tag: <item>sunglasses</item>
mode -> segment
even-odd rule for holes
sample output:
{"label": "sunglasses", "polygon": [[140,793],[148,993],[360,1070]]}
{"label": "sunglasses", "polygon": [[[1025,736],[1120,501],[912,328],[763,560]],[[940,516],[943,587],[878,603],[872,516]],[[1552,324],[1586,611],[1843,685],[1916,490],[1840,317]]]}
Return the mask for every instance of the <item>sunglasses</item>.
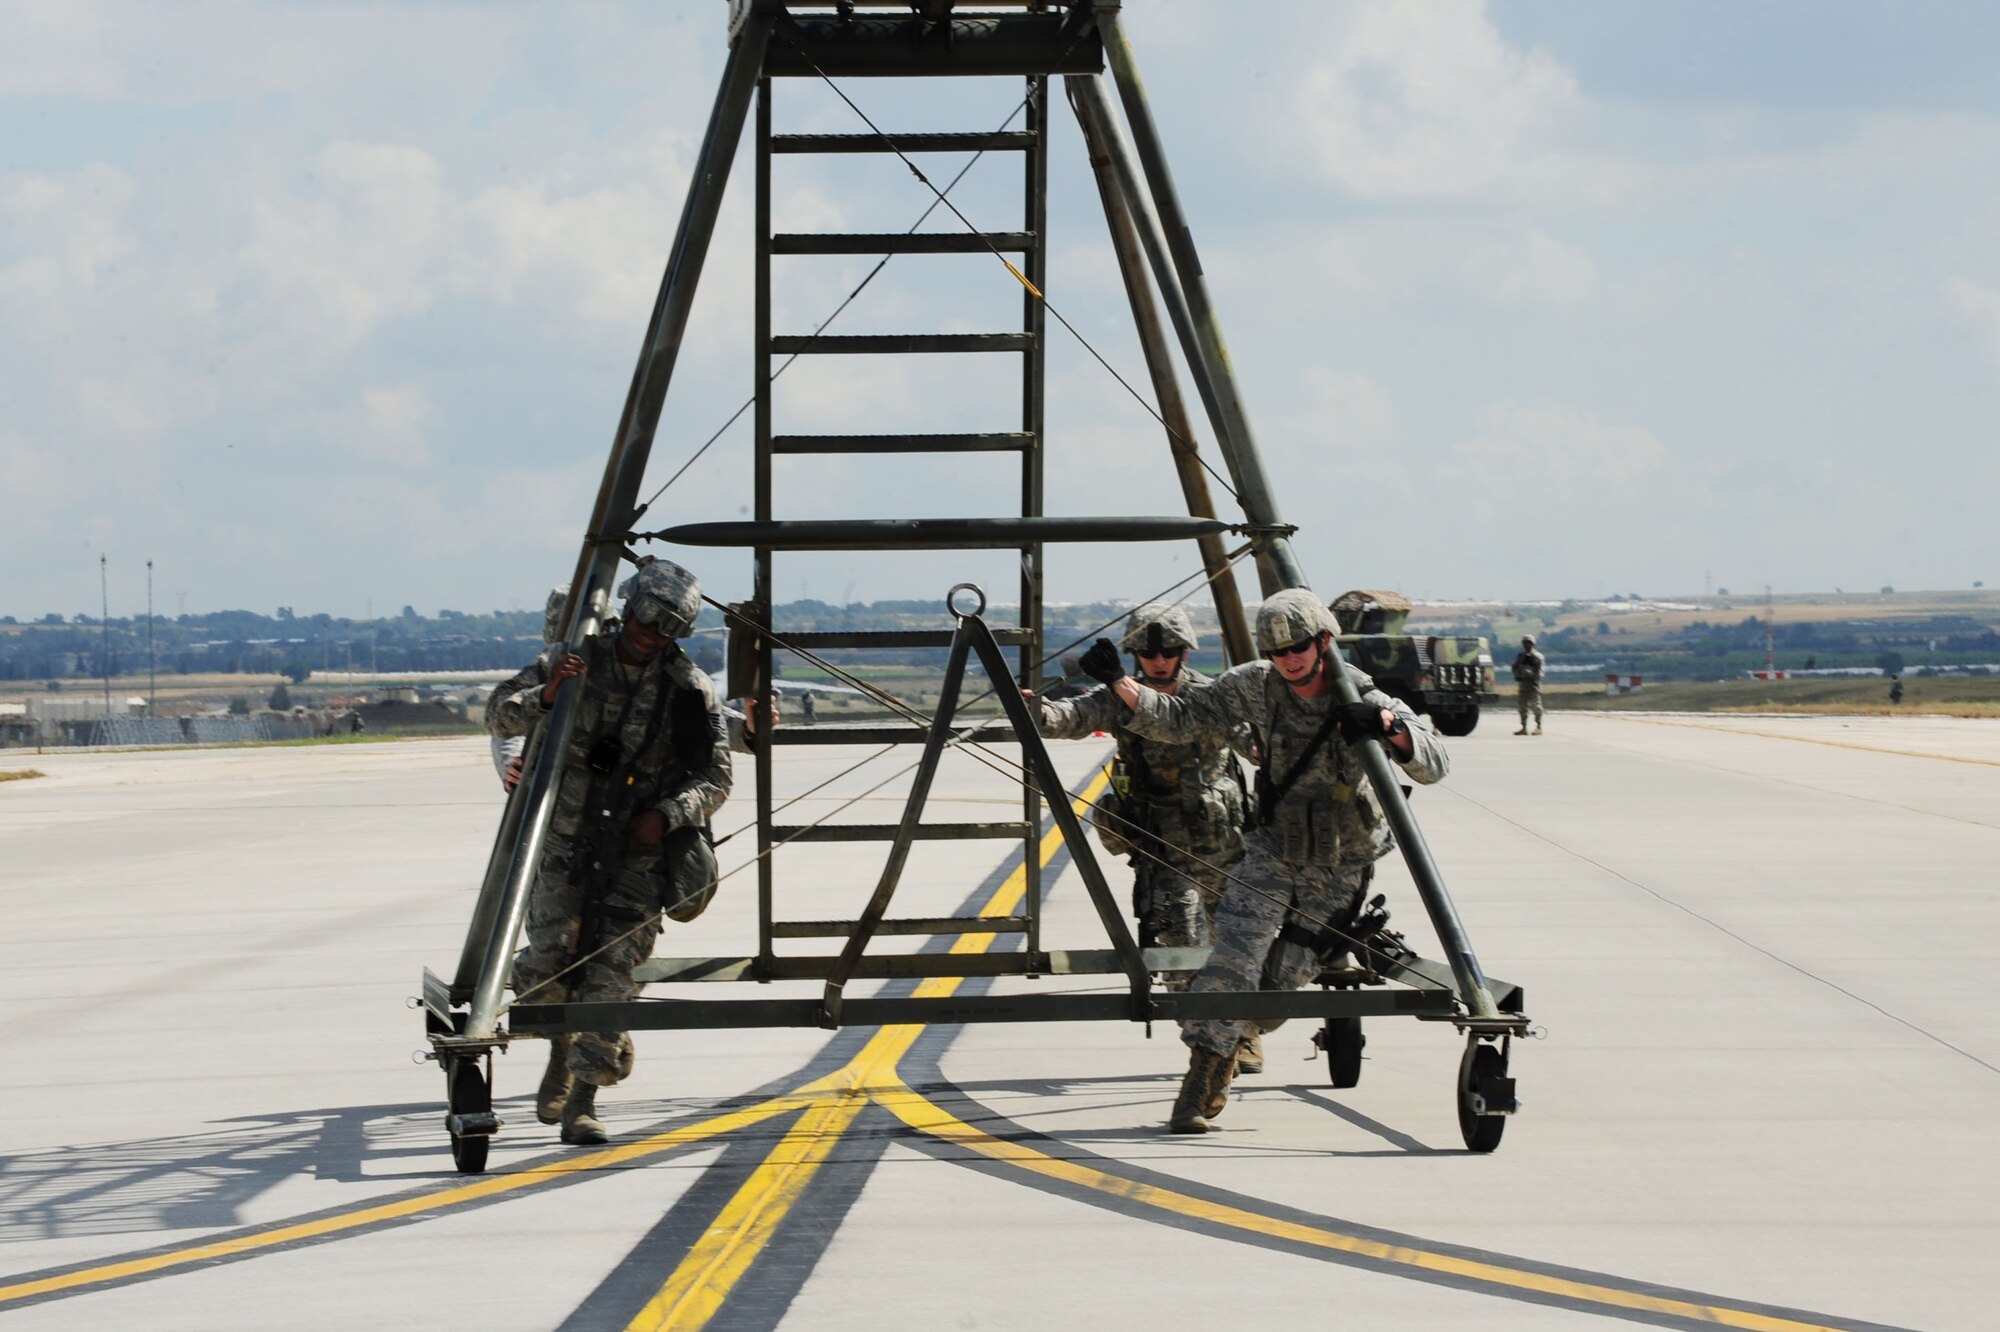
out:
{"label": "sunglasses", "polygon": [[1266,651],[1263,655],[1268,659],[1275,660],[1280,657],[1297,655],[1307,652],[1315,646],[1317,641],[1315,638],[1306,638],[1293,643]]}
{"label": "sunglasses", "polygon": [[1170,659],[1179,657],[1183,654],[1183,650],[1164,650],[1154,651],[1141,648],[1134,651],[1134,655],[1138,658],[1144,660]]}

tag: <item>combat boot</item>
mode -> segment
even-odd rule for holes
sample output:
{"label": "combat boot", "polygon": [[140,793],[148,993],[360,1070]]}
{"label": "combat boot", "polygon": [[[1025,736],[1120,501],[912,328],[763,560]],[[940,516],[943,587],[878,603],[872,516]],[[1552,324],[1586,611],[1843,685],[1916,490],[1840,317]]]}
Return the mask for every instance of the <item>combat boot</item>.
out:
{"label": "combat boot", "polygon": [[598,1145],[608,1142],[608,1133],[595,1114],[594,1099],[597,1086],[583,1081],[575,1081],[563,1105],[561,1115],[561,1141],[566,1144],[579,1145]]}
{"label": "combat boot", "polygon": [[551,1037],[548,1063],[536,1095],[536,1116],[541,1123],[551,1125],[561,1122],[564,1104],[572,1085],[572,1078],[568,1068],[570,1037],[566,1034]]}
{"label": "combat boot", "polygon": [[1265,1068],[1265,1058],[1261,1043],[1261,1034],[1253,1029],[1246,1034],[1239,1043],[1235,1053],[1235,1074],[1260,1074]]}
{"label": "combat boot", "polygon": [[1229,1089],[1235,1073],[1236,1063],[1233,1053],[1229,1054],[1207,1053],[1208,1069],[1206,1085],[1206,1100],[1202,1110],[1206,1118],[1212,1120],[1220,1115],[1227,1106]]}
{"label": "combat boot", "polygon": [[1170,1130],[1176,1133],[1206,1133],[1210,1122],[1226,1106],[1227,1090],[1234,1067],[1234,1057],[1196,1048],[1191,1051],[1190,1062],[1170,1117]]}

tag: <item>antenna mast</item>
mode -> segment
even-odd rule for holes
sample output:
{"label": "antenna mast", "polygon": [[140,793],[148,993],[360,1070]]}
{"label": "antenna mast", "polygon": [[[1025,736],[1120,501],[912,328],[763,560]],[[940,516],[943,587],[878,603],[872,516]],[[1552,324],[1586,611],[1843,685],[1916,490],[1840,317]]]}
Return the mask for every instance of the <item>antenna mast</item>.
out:
{"label": "antenna mast", "polygon": [[147,637],[149,668],[149,688],[147,714],[150,719],[156,712],[156,658],[154,644],[154,609],[153,560],[148,559],[146,563],[148,604]]}
{"label": "antenna mast", "polygon": [[1765,671],[1768,678],[1775,678],[1774,647],[1774,605],[1771,586],[1767,584],[1765,589],[1766,593],[1766,613],[1764,629],[1765,647]]}
{"label": "antenna mast", "polygon": [[101,614],[100,620],[101,632],[101,668],[107,722],[112,718],[109,661],[108,593],[107,556],[100,553]]}

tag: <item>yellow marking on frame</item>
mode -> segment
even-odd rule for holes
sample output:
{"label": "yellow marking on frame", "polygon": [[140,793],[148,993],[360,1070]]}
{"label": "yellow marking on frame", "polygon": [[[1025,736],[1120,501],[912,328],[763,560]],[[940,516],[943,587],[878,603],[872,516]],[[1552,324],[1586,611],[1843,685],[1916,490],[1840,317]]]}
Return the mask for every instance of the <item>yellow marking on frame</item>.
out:
{"label": "yellow marking on frame", "polygon": [[1650,1295],[1362,1237],[1275,1218],[1058,1159],[1023,1144],[999,1140],[966,1123],[912,1091],[876,1093],[875,1099],[913,1129],[1033,1173],[1172,1213],[1260,1235],[1436,1273],[1623,1310],[1668,1315],[1749,1332],[1836,1332],[1822,1325],[1748,1311]]}
{"label": "yellow marking on frame", "polygon": [[1003,257],[1003,262],[1008,270],[1026,290],[1039,300],[1047,300],[1044,295],[1014,264]]}

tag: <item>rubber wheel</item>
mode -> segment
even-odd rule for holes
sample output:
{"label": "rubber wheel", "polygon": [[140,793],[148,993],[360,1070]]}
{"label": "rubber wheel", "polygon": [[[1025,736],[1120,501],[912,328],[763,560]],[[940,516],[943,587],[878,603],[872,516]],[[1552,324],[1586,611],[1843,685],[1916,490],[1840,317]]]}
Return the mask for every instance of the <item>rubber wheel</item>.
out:
{"label": "rubber wheel", "polygon": [[[491,1098],[487,1081],[477,1059],[460,1059],[448,1071],[448,1109],[451,1114],[486,1113],[491,1111]],[[456,1170],[462,1174],[481,1174],[486,1169],[490,1136],[461,1136],[454,1133],[451,1138],[451,1150]]]}
{"label": "rubber wheel", "polygon": [[1439,732],[1448,737],[1461,737],[1471,734],[1477,726],[1480,716],[1480,710],[1475,707],[1435,712],[1432,718]]}
{"label": "rubber wheel", "polygon": [[1463,1141],[1469,1151],[1483,1154],[1493,1152],[1500,1143],[1508,1120],[1507,1116],[1478,1115],[1473,1112],[1469,1087],[1486,1078],[1505,1076],[1506,1062],[1497,1048],[1483,1041],[1469,1046],[1461,1061],[1458,1088],[1458,1116]]}
{"label": "rubber wheel", "polygon": [[1337,1089],[1349,1089],[1359,1084],[1362,1070],[1362,1054],[1366,1041],[1359,1016],[1327,1017],[1323,1035],[1332,1086]]}

